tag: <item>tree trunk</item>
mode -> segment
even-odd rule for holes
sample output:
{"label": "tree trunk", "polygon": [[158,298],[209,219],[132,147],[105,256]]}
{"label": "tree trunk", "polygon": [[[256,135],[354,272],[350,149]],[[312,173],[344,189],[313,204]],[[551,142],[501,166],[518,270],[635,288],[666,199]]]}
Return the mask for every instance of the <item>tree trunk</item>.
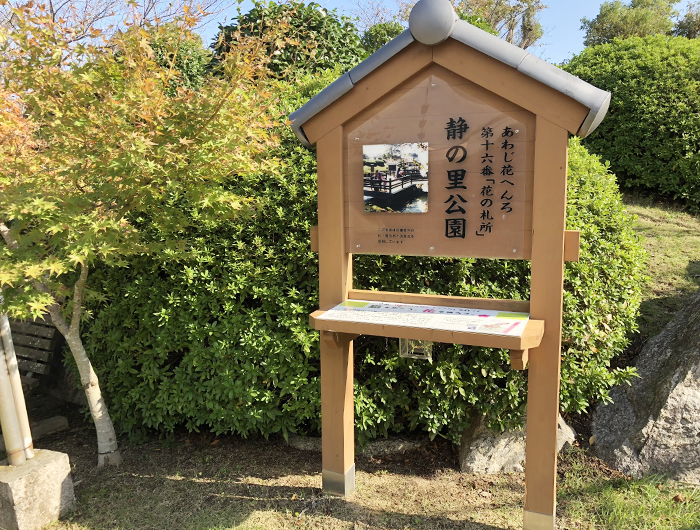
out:
{"label": "tree trunk", "polygon": [[116,435],[108,410],[101,393],[97,376],[86,353],[78,333],[69,333],[65,337],[74,358],[80,374],[81,383],[85,391],[90,411],[96,428],[98,448],[98,468],[107,465],[119,466],[122,462],[122,458],[118,447]]}
{"label": "tree trunk", "polygon": [[73,310],[69,327],[62,315],[58,303],[49,307],[49,312],[56,327],[66,339],[79,371],[82,386],[85,391],[88,404],[96,428],[98,447],[98,467],[109,465],[119,466],[123,461],[118,447],[116,434],[99,386],[98,378],[85,351],[80,335],[80,320],[82,309],[83,290],[88,274],[88,265],[81,264],[80,276],[74,287]]}
{"label": "tree trunk", "polygon": [[[97,376],[85,351],[80,335],[80,322],[82,311],[83,290],[87,280],[89,267],[86,263],[80,263],[80,275],[74,286],[73,301],[73,309],[69,325],[61,313],[61,308],[58,301],[48,307],[48,311],[52,318],[53,323],[66,340],[74,357],[80,376],[82,386],[85,391],[90,411],[96,428],[98,445],[98,467],[109,465],[119,466],[123,460],[119,450],[115,431],[105,403],[101,393]],[[17,249],[19,244],[13,239],[7,226],[4,222],[0,221],[0,235],[10,249]],[[49,294],[49,290],[45,283],[36,281],[31,283],[38,291]]]}

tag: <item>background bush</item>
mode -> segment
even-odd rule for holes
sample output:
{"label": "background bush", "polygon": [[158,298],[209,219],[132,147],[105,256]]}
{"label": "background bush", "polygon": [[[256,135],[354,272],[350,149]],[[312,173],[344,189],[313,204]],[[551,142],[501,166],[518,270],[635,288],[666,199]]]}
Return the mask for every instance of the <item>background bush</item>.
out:
{"label": "background bush", "polygon": [[172,68],[179,73],[178,79],[171,80],[172,91],[181,86],[195,91],[200,88],[205,77],[208,73],[212,59],[212,52],[205,47],[200,36],[194,33],[186,31],[174,25],[167,25],[157,32],[150,44],[154,54],[154,58],[158,65],[164,68]]}
{"label": "background bush", "polygon": [[[147,428],[169,433],[177,426],[240,434],[286,432],[318,433],[320,402],[318,334],[308,327],[308,314],[318,308],[318,257],[309,251],[309,227],[317,223],[315,154],[303,148],[283,126],[279,148],[274,154],[290,162],[282,177],[257,178],[237,177],[230,182],[233,190],[261,201],[249,219],[213,224],[199,223],[191,259],[184,262],[163,262],[154,257],[135,258],[128,269],[103,269],[95,278],[111,295],[85,333],[86,347],[100,376],[113,419],[125,430],[137,433]],[[614,177],[574,139],[570,142],[569,228],[582,230],[581,262],[567,264],[562,375],[562,411],[584,410],[593,400],[606,399],[608,387],[629,377],[629,371],[609,371],[609,360],[623,349],[639,304],[644,255],[621,203]],[[456,439],[474,413],[486,414],[493,429],[519,424],[524,411],[527,373],[509,369],[508,351],[435,344],[432,363],[399,358],[396,339],[362,337],[355,344],[356,437],[361,443],[387,432],[418,429]],[[355,258],[355,284],[363,288],[473,296],[525,299],[529,296],[529,261],[370,256]],[[338,71],[289,85],[283,112],[294,110],[338,75]]]}
{"label": "background bush", "polygon": [[338,67],[344,72],[356,65],[364,58],[365,51],[362,47],[357,29],[347,16],[338,16],[336,10],[328,10],[313,2],[305,3],[293,0],[284,3],[268,2],[254,2],[255,7],[245,15],[239,16],[237,24],[220,27],[219,33],[213,46],[218,54],[225,53],[235,44],[237,31],[247,35],[265,34],[282,28],[287,38],[284,44],[277,43],[274,52],[271,46],[268,53],[272,56],[268,67],[280,77],[295,76],[305,72],[310,73],[324,71]]}
{"label": "background bush", "polygon": [[372,25],[363,32],[361,39],[361,43],[368,56],[375,52],[394,38],[401,34],[406,29],[399,21],[389,21]]}
{"label": "background bush", "polygon": [[584,143],[590,150],[609,161],[622,186],[659,194],[684,203],[693,211],[700,211],[700,60],[700,41],[661,35],[642,38],[634,37],[586,49],[564,66],[567,71],[596,86],[613,93],[609,113],[599,127]]}

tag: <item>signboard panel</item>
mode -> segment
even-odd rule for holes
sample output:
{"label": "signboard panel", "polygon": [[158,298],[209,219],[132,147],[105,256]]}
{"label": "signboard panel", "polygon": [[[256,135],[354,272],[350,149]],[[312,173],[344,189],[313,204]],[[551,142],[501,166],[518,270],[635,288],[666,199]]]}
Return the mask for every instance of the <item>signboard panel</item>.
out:
{"label": "signboard panel", "polygon": [[345,171],[347,252],[358,254],[390,254],[496,258],[529,258],[531,248],[532,191],[534,140],[534,121],[533,115],[466,80],[438,66],[434,66],[386,99],[382,108],[371,107],[349,124],[345,149]]}
{"label": "signboard panel", "polygon": [[521,337],[529,318],[529,314],[503,311],[413,304],[405,304],[356,300],[347,300],[316,318],[320,320],[329,320],[411,327],[416,328]]}

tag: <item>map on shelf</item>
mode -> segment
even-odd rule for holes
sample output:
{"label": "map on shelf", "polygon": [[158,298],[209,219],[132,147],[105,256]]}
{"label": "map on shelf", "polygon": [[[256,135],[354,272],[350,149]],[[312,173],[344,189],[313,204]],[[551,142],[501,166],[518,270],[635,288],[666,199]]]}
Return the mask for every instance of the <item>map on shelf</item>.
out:
{"label": "map on shelf", "polygon": [[411,304],[405,304],[356,300],[347,300],[316,318],[320,320],[327,320],[388,325],[473,333],[520,337],[529,319],[529,314],[516,312]]}

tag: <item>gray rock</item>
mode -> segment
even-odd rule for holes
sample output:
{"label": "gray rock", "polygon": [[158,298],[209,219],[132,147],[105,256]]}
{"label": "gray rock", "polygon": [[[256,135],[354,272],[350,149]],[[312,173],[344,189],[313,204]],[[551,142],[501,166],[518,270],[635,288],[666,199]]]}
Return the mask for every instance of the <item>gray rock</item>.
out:
{"label": "gray rock", "polygon": [[[486,425],[483,417],[478,417],[472,423],[470,427],[463,432],[460,447],[460,468],[463,473],[490,474],[520,472],[524,471],[526,430],[516,430],[506,431],[500,434],[493,433]],[[560,416],[558,426],[558,448],[559,452],[566,444],[572,444],[576,438],[576,433]]]}
{"label": "gray rock", "polygon": [[632,382],[631,386],[623,385],[610,391],[613,403],[599,406],[593,417],[593,448],[596,455],[627,475],[638,477],[651,472],[669,474],[676,480],[700,484],[700,291],[698,291],[660,334],[649,340],[640,353],[635,363],[640,377]]}
{"label": "gray rock", "polygon": [[74,508],[75,502],[68,455],[48,450],[35,449],[35,457],[18,466],[0,466],[0,528],[11,530],[37,530],[67,514]]}

